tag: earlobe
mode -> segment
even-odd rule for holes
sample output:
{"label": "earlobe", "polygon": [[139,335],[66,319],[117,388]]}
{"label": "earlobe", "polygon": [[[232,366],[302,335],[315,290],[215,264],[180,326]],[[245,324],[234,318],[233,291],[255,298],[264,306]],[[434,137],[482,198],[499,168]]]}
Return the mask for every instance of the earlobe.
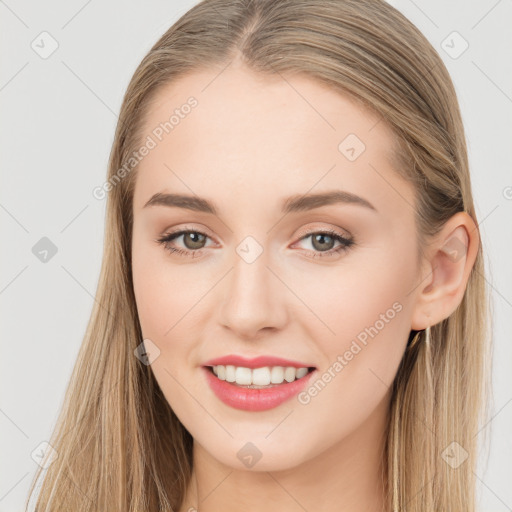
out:
{"label": "earlobe", "polygon": [[479,240],[478,230],[472,218],[466,212],[459,212],[451,218],[429,246],[429,258],[424,267],[430,275],[426,285],[424,283],[419,287],[411,329],[419,330],[435,324],[450,316],[461,303],[470,273],[475,261],[478,250]]}

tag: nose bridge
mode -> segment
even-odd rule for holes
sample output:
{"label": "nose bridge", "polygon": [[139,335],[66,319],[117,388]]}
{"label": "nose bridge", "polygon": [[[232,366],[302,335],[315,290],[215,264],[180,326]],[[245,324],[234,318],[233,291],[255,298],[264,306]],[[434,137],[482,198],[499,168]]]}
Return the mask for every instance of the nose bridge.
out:
{"label": "nose bridge", "polygon": [[282,327],[286,314],[285,298],[283,294],[283,286],[267,267],[271,265],[271,254],[267,247],[253,236],[246,236],[235,249],[232,260],[233,270],[227,278],[227,288],[224,301],[222,305],[222,323],[242,336],[252,337],[261,329],[267,327]]}

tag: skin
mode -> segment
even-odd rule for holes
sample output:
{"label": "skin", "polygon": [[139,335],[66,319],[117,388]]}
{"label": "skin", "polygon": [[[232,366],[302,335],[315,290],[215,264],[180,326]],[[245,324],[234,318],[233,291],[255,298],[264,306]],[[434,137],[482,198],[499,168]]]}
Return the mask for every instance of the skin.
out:
{"label": "skin", "polygon": [[[428,247],[425,260],[417,263],[413,188],[399,177],[391,165],[392,134],[380,119],[338,93],[305,77],[271,79],[253,73],[239,63],[233,63],[220,73],[220,69],[195,72],[161,88],[147,115],[145,137],[192,95],[199,103],[139,164],[133,204],[134,218],[132,256],[134,288],[142,332],[161,352],[150,366],[171,407],[194,438],[194,472],[181,512],[193,507],[203,512],[245,510],[288,511],[316,510],[346,512],[383,510],[382,453],[391,385],[404,352],[410,329],[421,330],[449,316],[461,301],[478,246],[478,232],[469,214],[457,213]],[[305,405],[294,398],[273,409],[260,412],[239,411],[222,403],[207,385],[201,366],[208,359],[228,354],[281,356],[315,365],[322,376],[365,328],[375,324],[397,302],[402,308],[389,320],[322,390]],[[356,204],[340,203],[283,215],[280,205],[288,196],[343,189],[368,200],[376,210]],[[159,205],[143,207],[156,192],[192,194],[216,203],[218,215]],[[340,247],[340,243],[330,238],[315,246],[308,230],[332,230],[355,241],[345,252],[313,258],[312,254]],[[195,257],[171,253],[155,239],[184,228],[207,235],[205,240],[182,235],[167,245],[196,252]],[[352,132],[367,146],[355,161],[349,161],[337,146]],[[250,234],[264,252],[250,264],[240,257],[235,248]],[[263,456],[249,469],[236,454],[250,440]],[[455,238],[468,248],[461,258],[450,258],[445,249]]]}

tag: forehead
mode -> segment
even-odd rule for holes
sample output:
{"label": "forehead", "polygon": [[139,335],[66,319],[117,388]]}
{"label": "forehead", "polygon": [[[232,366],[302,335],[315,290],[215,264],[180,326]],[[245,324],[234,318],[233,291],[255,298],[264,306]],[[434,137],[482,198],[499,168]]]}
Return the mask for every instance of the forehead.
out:
{"label": "forehead", "polygon": [[192,73],[162,87],[154,98],[146,114],[142,142],[150,140],[152,148],[138,165],[134,208],[139,209],[155,192],[172,191],[214,197],[216,203],[240,201],[240,205],[269,205],[275,195],[276,201],[294,194],[342,188],[371,199],[372,204],[385,203],[411,194],[407,186],[394,171],[391,164],[393,135],[379,117],[330,87],[304,76],[266,76],[255,73],[240,65],[223,69],[207,70]]}

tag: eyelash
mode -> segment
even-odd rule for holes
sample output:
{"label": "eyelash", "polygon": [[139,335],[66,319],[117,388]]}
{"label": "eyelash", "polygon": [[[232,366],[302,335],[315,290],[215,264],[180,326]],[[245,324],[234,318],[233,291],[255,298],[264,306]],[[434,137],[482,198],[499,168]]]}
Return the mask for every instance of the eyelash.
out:
{"label": "eyelash", "polygon": [[[330,257],[349,250],[350,247],[355,243],[353,239],[348,239],[333,230],[310,230],[302,237],[301,237],[299,241],[303,240],[314,234],[328,235],[342,244],[338,248],[334,248],[327,251],[316,251],[306,250],[313,258],[324,257]],[[195,233],[210,238],[206,234],[196,230],[180,230],[180,231],[169,233],[156,240],[156,242],[164,246],[164,249],[171,253],[178,254],[182,256],[195,257],[203,249],[192,250],[188,250],[176,248],[167,245],[173,240],[184,234]]]}

